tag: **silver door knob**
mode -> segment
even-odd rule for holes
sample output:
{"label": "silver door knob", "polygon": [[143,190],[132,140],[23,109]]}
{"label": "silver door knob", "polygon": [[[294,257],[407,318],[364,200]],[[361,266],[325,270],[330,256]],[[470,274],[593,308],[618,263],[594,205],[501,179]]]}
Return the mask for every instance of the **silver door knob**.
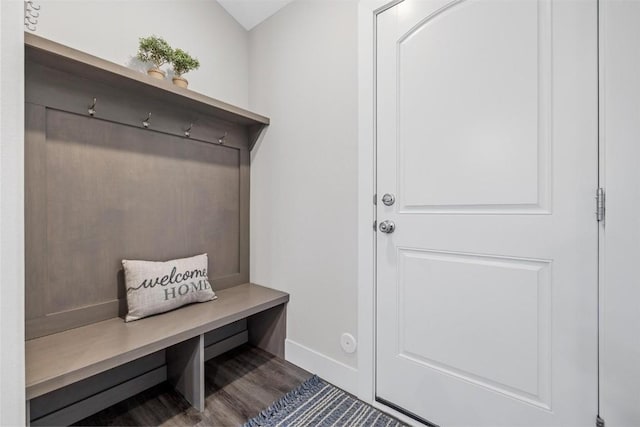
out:
{"label": "silver door knob", "polygon": [[389,234],[394,232],[395,228],[395,224],[394,222],[389,220],[385,220],[379,224],[379,229],[381,232]]}
{"label": "silver door knob", "polygon": [[395,196],[391,194],[387,193],[383,195],[382,200],[383,204],[387,206],[392,206],[395,202]]}

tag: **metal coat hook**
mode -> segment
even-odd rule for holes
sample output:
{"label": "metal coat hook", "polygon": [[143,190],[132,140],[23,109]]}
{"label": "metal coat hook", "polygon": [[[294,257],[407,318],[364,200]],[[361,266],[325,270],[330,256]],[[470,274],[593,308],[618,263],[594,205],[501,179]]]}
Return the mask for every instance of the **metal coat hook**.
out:
{"label": "metal coat hook", "polygon": [[88,110],[88,114],[92,117],[95,115],[96,111],[95,109],[97,101],[97,98],[94,97],[93,100],[93,102],[91,106],[89,106]]}
{"label": "metal coat hook", "polygon": [[147,118],[143,120],[142,124],[145,129],[148,128],[149,128],[150,124],[151,116],[152,115],[150,111]]}
{"label": "metal coat hook", "polygon": [[224,141],[228,134],[228,133],[229,132],[225,131],[224,135],[218,138],[218,143],[220,144],[224,144]]}
{"label": "metal coat hook", "polygon": [[184,133],[185,137],[189,138],[190,136],[190,132],[193,126],[193,123],[191,123],[187,129],[186,129]]}

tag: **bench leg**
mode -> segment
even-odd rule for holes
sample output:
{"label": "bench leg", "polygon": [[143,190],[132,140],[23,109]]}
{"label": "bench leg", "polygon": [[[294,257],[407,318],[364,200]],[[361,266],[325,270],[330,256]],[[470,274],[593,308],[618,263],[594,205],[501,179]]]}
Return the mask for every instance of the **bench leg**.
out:
{"label": "bench leg", "polygon": [[167,348],[166,352],[168,381],[190,402],[193,407],[202,412],[205,406],[204,389],[204,343],[203,334]]}
{"label": "bench leg", "polygon": [[282,304],[253,315],[248,318],[249,342],[253,345],[266,351],[274,355],[284,359],[284,344],[286,336],[286,304]]}

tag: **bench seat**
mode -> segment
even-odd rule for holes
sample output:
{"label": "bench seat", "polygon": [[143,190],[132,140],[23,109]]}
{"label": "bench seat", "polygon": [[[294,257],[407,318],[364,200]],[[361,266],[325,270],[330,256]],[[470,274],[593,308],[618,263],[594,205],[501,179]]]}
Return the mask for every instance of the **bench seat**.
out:
{"label": "bench seat", "polygon": [[[139,358],[199,336],[205,333],[278,306],[284,307],[290,298],[287,293],[248,283],[217,291],[217,300],[204,303],[193,304],[170,312],[127,323],[121,318],[115,318],[62,332],[26,341],[26,398],[30,400]],[[284,315],[276,315],[278,319],[264,322],[259,319],[249,326],[249,340],[262,346],[274,353],[274,345],[279,348],[284,346],[284,335],[281,331],[276,344],[268,344],[273,338],[264,335],[282,327],[275,327],[273,322],[283,323]]]}

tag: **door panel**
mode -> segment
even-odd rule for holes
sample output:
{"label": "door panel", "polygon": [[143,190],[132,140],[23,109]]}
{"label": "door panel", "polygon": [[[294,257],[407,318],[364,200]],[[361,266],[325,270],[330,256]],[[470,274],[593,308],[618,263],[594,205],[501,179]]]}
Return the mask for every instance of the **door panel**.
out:
{"label": "door panel", "polygon": [[492,426],[590,425],[597,411],[597,236],[593,197],[597,184],[597,80],[596,5],[595,1],[406,0],[377,16],[377,192],[397,195],[394,205],[377,204],[377,221],[392,220],[397,227],[392,234],[377,233],[377,396],[421,417],[441,425]]}
{"label": "door panel", "polygon": [[[549,368],[550,306],[549,302],[550,266],[549,261],[514,259],[479,255],[400,249],[399,254],[399,355],[411,361],[444,373],[543,407],[549,407]],[[496,354],[500,355],[500,364],[496,364]]]}
{"label": "door panel", "polygon": [[[405,209],[422,210],[446,209],[464,211],[483,209],[541,209],[540,201],[545,198],[548,169],[547,159],[538,159],[538,151],[546,152],[549,144],[547,113],[549,109],[549,9],[547,4],[496,1],[490,2],[467,1],[450,4],[429,15],[397,40],[398,69],[397,73],[398,103],[399,195]],[[446,181],[446,186],[431,185],[427,191],[422,184]],[[439,121],[425,120],[426,117],[439,117]],[[518,34],[520,37],[504,37],[508,34]]]}

